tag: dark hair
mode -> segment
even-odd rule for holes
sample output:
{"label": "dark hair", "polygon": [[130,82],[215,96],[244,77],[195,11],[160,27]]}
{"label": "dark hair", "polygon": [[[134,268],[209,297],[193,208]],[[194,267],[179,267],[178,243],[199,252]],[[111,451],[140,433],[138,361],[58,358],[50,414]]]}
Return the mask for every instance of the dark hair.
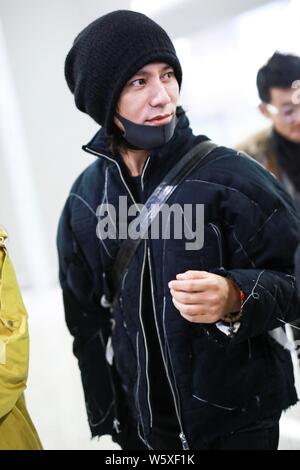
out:
{"label": "dark hair", "polygon": [[115,123],[113,123],[112,128],[111,134],[107,136],[107,146],[110,152],[114,155],[119,155],[122,153],[126,153],[129,149],[130,147],[125,139],[121,130],[119,129]]}
{"label": "dark hair", "polygon": [[283,54],[276,51],[266,64],[261,68],[259,69],[256,82],[260,99],[266,103],[270,103],[271,99],[271,88],[275,87],[284,88],[290,88],[293,82],[300,79],[300,57],[289,54]]}
{"label": "dark hair", "polygon": [[[131,146],[130,146],[124,137],[122,131],[115,125],[117,124],[113,124],[112,130],[111,134],[107,136],[107,146],[110,152],[114,155],[120,154],[124,152],[125,153],[130,149],[135,148]],[[180,106],[178,106],[176,110],[176,115],[178,119],[181,115],[185,114],[185,110]]]}

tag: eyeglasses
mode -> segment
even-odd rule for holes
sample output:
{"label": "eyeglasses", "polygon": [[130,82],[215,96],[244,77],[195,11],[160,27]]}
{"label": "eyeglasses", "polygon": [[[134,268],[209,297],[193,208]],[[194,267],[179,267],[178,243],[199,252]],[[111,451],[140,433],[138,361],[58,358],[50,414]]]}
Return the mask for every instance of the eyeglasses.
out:
{"label": "eyeglasses", "polygon": [[280,108],[278,108],[270,104],[265,104],[265,108],[269,111],[269,113],[279,118],[289,124],[291,124],[295,122],[298,116],[300,117],[300,104],[295,105],[295,104],[284,106]]}

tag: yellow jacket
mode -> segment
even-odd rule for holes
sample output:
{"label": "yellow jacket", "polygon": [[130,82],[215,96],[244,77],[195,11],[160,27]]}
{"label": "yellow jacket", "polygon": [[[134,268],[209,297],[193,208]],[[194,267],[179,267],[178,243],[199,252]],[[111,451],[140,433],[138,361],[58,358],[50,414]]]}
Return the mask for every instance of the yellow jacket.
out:
{"label": "yellow jacket", "polygon": [[26,408],[24,396],[28,372],[29,350],[29,342],[27,316],[13,268],[5,246],[6,233],[0,228],[0,450],[37,450],[42,448],[39,438]]}

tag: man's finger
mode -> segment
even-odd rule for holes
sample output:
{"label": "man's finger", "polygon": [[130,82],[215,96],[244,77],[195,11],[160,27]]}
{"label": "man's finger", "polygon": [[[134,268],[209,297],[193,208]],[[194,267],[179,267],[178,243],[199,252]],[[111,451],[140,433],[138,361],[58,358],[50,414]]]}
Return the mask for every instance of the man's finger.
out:
{"label": "man's finger", "polygon": [[208,279],[189,279],[187,280],[176,280],[170,281],[168,285],[170,289],[173,289],[178,291],[195,292],[202,292],[206,290],[211,284],[211,281]]}
{"label": "man's finger", "polygon": [[209,273],[205,271],[189,270],[183,273],[180,273],[176,275],[176,279],[182,280],[189,279],[197,279],[206,278]]}
{"label": "man's finger", "polygon": [[190,306],[186,306],[176,301],[173,297],[172,299],[174,305],[177,309],[182,317],[188,321],[194,323],[198,323],[209,324],[214,323],[220,318],[215,315],[208,314],[207,312],[207,308],[204,307],[203,309],[199,308],[199,305],[195,306],[191,306],[197,308],[195,312],[192,308],[191,310],[187,307],[191,307]]}
{"label": "man's finger", "polygon": [[205,308],[204,310],[201,306],[192,304],[193,305],[187,305],[177,301],[173,296],[172,299],[172,300],[175,306],[182,314],[187,315],[192,317],[196,315],[201,315],[205,314]]}
{"label": "man's finger", "polygon": [[208,300],[206,295],[202,292],[189,292],[171,289],[170,292],[172,297],[174,297],[176,301],[180,302],[183,304],[188,304],[201,305],[206,304],[209,299]]}

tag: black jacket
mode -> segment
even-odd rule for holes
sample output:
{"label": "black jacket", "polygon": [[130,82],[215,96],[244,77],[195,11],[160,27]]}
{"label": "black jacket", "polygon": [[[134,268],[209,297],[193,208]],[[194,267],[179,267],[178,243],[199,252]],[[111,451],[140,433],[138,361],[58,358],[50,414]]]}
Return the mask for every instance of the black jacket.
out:
{"label": "black jacket", "polygon": [[[65,301],[66,320],[74,341],[74,352],[79,362],[92,435],[112,434],[114,417],[126,419],[115,398],[126,393],[132,415],[138,421],[140,436],[147,441],[150,431],[152,414],[147,369],[147,348],[141,312],[143,308],[142,289],[146,257],[149,262],[153,305],[168,376],[173,389],[183,445],[195,449],[204,441],[229,433],[288,407],[297,401],[290,355],[267,332],[300,317],[299,301],[294,288],[293,257],[298,238],[299,218],[291,200],[278,181],[251,159],[223,146],[215,149],[215,159],[199,169],[194,170],[174,193],[168,204],[205,204],[204,247],[198,251],[185,251],[185,239],[145,240],[139,247],[124,280],[120,301],[112,323],[108,310],[101,305],[101,297],[110,291],[106,279],[122,240],[100,240],[97,236],[97,207],[105,201],[118,208],[119,196],[128,196],[128,205],[132,204],[125,170],[120,159],[111,155],[106,148],[104,132],[100,131],[84,149],[100,157],[80,175],[73,186],[60,219],[58,238],[61,283]],[[183,319],[172,303],[167,283],[188,269],[209,271],[232,278],[246,295],[240,327],[232,339],[228,337],[213,324],[207,325],[191,323]],[[142,178],[146,200],[171,166],[204,137],[194,137],[184,114],[180,119],[173,137],[166,146],[151,153],[144,167]],[[110,367],[105,358],[105,347],[112,328],[115,367]]]}

